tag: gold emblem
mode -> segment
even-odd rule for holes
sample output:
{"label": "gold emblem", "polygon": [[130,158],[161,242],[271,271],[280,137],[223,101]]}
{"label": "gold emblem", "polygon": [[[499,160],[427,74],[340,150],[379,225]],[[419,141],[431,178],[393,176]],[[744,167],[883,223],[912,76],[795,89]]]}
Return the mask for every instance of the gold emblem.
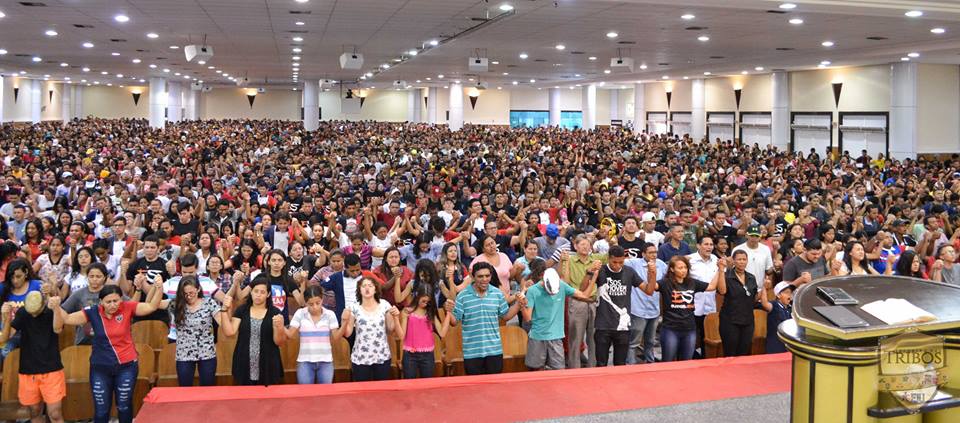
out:
{"label": "gold emblem", "polygon": [[925,404],[934,398],[938,391],[938,387],[946,383],[946,377],[942,370],[946,365],[943,337],[926,335],[914,332],[881,339],[879,348],[880,360],[879,390],[890,393],[898,402],[912,413],[916,413]]}

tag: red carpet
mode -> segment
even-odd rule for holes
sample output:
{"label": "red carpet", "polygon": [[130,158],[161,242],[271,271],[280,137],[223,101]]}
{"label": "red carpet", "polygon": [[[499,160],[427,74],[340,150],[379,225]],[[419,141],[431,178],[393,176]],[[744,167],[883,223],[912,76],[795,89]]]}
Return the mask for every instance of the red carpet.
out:
{"label": "red carpet", "polygon": [[309,422],[342,420],[359,421],[423,422],[427,421],[496,422],[552,418],[786,392],[790,390],[791,359],[789,353],[781,354],[630,366],[466,377],[442,377],[427,379],[321,385],[280,385],[268,387],[224,387],[156,388],[149,393],[137,418],[138,423],[169,422],[174,415],[177,423],[208,423],[214,421],[258,421]]}

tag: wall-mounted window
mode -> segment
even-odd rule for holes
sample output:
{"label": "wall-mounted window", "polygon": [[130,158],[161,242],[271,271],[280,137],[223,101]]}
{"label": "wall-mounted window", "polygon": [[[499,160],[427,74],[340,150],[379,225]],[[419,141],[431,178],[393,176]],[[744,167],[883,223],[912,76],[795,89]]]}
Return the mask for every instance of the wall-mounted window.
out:
{"label": "wall-mounted window", "polygon": [[[512,128],[525,127],[549,126],[549,111],[521,110],[510,110],[510,125]],[[582,127],[582,111],[562,111],[560,124],[562,128],[571,129]]]}

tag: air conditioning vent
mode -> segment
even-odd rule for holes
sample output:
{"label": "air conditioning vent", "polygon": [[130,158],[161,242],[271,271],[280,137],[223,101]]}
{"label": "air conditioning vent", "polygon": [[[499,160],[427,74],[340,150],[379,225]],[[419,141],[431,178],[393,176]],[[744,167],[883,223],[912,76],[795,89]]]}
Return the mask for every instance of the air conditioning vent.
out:
{"label": "air conditioning vent", "polygon": [[48,6],[44,3],[40,2],[19,2],[20,5],[27,7],[44,7]]}
{"label": "air conditioning vent", "polygon": [[775,49],[778,51],[790,51],[794,50],[794,48],[786,47],[779,47]]}
{"label": "air conditioning vent", "polygon": [[671,64],[667,63],[658,63],[659,66],[668,66]]}
{"label": "air conditioning vent", "polygon": [[708,58],[713,59],[717,59],[717,60],[721,59],[725,59],[725,56],[711,56]]}
{"label": "air conditioning vent", "polygon": [[582,55],[586,53],[582,51],[571,51],[570,54],[578,55]]}
{"label": "air conditioning vent", "polygon": [[289,11],[289,14],[296,15],[308,15],[312,14],[312,11]]}
{"label": "air conditioning vent", "polygon": [[309,32],[306,30],[291,30],[286,32],[296,34],[305,34]]}
{"label": "air conditioning vent", "polygon": [[91,29],[95,27],[93,25],[81,24],[73,24],[74,27],[78,28],[87,29]]}
{"label": "air conditioning vent", "polygon": [[622,45],[634,45],[638,43],[635,41],[618,41],[617,44]]}
{"label": "air conditioning vent", "polygon": [[109,40],[112,42],[119,43],[127,42],[127,40],[125,39],[113,38]]}
{"label": "air conditioning vent", "polygon": [[786,14],[787,12],[779,10],[767,10],[766,13],[775,14]]}
{"label": "air conditioning vent", "polygon": [[708,29],[708,27],[696,26],[689,26],[691,27],[686,27],[685,30],[692,31],[699,31]]}
{"label": "air conditioning vent", "polygon": [[887,37],[879,36],[870,36],[865,38],[868,40],[877,41],[888,40],[888,38]]}

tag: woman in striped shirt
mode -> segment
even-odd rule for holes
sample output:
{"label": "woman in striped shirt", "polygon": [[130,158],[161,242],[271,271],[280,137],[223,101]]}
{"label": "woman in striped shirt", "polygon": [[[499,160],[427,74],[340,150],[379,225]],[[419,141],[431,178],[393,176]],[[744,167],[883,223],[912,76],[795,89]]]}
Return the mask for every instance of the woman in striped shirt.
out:
{"label": "woman in striped shirt", "polygon": [[[343,332],[333,311],[322,306],[323,296],[323,289],[319,286],[307,286],[304,295],[306,306],[297,310],[290,322],[290,326],[286,330],[288,338],[299,332],[300,346],[297,362],[297,380],[299,384],[328,384],[332,383],[334,371],[333,366],[332,345],[343,337]],[[344,310],[344,319],[348,317],[349,311]]]}

